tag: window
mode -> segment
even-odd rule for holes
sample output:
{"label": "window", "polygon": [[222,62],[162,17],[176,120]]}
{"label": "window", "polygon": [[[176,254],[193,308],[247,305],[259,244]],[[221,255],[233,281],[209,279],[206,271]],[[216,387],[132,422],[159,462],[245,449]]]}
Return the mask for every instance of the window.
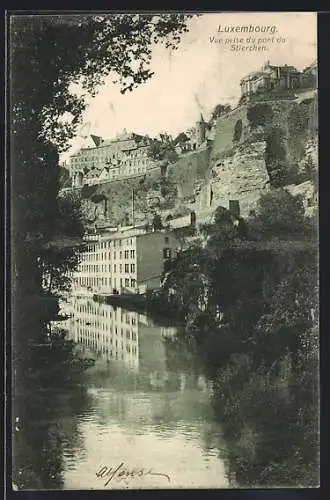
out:
{"label": "window", "polygon": [[135,250],[131,250],[130,252],[130,256],[131,258],[135,258]]}
{"label": "window", "polygon": [[131,264],[131,273],[135,273],[135,264]]}
{"label": "window", "polygon": [[236,217],[240,217],[240,205],[238,200],[229,200],[229,211]]}
{"label": "window", "polygon": [[114,266],[114,273],[118,272],[116,270],[116,264],[114,264],[113,268]]}
{"label": "window", "polygon": [[128,259],[129,257],[129,251],[127,250],[125,250],[125,259]]}
{"label": "window", "polygon": [[122,264],[120,264],[120,273],[122,273]]}
{"label": "window", "polygon": [[171,249],[169,248],[164,248],[163,251],[163,258],[166,259],[171,258]]}
{"label": "window", "polygon": [[119,258],[122,259],[122,251],[120,251]]}
{"label": "window", "polygon": [[165,244],[168,244],[169,242],[169,237],[167,236],[165,236]]}
{"label": "window", "polygon": [[136,287],[136,280],[135,279],[131,279],[131,287],[134,288]]}
{"label": "window", "polygon": [[129,264],[125,264],[125,273],[129,273]]}
{"label": "window", "polygon": [[129,287],[129,280],[127,277],[125,280],[125,287]]}

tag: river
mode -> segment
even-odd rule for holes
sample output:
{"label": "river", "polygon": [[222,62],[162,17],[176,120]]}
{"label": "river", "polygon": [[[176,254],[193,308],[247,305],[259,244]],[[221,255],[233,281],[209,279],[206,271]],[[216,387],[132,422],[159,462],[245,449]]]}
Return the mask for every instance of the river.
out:
{"label": "river", "polygon": [[[51,415],[43,418],[46,432],[58,441],[57,451],[49,450],[49,455],[60,455],[58,464],[47,468],[40,464],[43,488],[78,489],[193,488],[226,488],[229,484],[226,476],[224,461],[225,451],[221,427],[215,420],[210,402],[208,385],[204,377],[189,366],[178,365],[172,360],[163,337],[175,334],[175,326],[159,326],[145,315],[96,302],[90,298],[82,296],[73,298],[73,316],[67,323],[68,334],[84,355],[94,359],[95,363],[84,375],[81,399],[69,393],[58,395],[58,402]],[[67,407],[67,411],[63,414],[64,402],[73,397],[77,400],[69,416],[71,402]],[[35,424],[35,435],[40,431],[40,418]],[[45,394],[44,407],[50,404]]]}
{"label": "river", "polygon": [[[51,354],[53,370],[48,369],[49,355],[32,386],[32,390],[22,394],[19,406],[20,421],[16,423],[14,458],[15,478],[19,489],[42,490],[190,488],[294,487],[315,485],[318,481],[317,434],[317,415],[314,401],[306,390],[298,392],[296,386],[279,385],[267,387],[263,380],[253,384],[240,381],[229,399],[220,395],[232,389],[225,381],[218,386],[205,368],[210,365],[212,351],[218,356],[220,346],[214,346],[204,362],[183,343],[182,326],[173,324],[166,318],[157,322],[144,314],[93,301],[91,297],[77,296],[72,301],[72,318],[60,323],[80,356],[93,359],[93,365],[82,373],[78,371],[74,379],[66,353],[62,357],[61,348]],[[35,371],[41,360],[39,353],[33,364]],[[297,395],[301,399],[301,412],[297,414]],[[227,374],[225,366],[222,377]]]}

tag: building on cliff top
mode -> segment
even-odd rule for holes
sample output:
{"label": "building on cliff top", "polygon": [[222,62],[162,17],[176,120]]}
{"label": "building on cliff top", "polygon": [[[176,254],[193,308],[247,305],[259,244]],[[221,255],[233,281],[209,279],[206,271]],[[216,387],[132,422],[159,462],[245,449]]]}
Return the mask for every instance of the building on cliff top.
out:
{"label": "building on cliff top", "polygon": [[127,177],[143,175],[153,166],[153,162],[149,159],[147,154],[148,148],[148,139],[144,136],[125,131],[113,139],[104,139],[95,135],[91,135],[86,138],[84,146],[70,158],[70,171],[73,187],[81,187],[85,184],[95,184]]}
{"label": "building on cliff top", "polygon": [[289,90],[305,88],[312,88],[316,86],[317,68],[316,62],[314,62],[302,71],[297,70],[295,67],[286,65],[281,66],[271,65],[268,60],[260,70],[250,73],[241,79],[240,84],[242,97],[248,97],[257,93],[275,90]]}

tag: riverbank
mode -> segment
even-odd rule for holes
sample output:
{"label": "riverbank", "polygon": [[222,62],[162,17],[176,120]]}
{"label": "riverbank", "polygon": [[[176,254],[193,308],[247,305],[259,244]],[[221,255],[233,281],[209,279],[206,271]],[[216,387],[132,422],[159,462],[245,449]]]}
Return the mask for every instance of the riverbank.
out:
{"label": "riverbank", "polygon": [[93,294],[93,300],[95,301],[111,305],[114,307],[120,307],[143,314],[149,315],[157,323],[165,325],[174,321],[179,323],[183,320],[182,315],[178,307],[176,307],[165,300],[162,294],[158,292],[142,294]]}

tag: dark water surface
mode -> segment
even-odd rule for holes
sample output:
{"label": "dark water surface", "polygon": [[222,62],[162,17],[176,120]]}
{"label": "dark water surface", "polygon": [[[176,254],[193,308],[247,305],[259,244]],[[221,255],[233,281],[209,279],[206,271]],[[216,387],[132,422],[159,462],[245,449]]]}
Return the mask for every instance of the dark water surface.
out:
{"label": "dark water surface", "polygon": [[174,335],[175,328],[157,326],[144,315],[97,303],[87,297],[78,297],[74,303],[74,315],[65,326],[69,332],[69,337],[75,341],[82,352],[95,360],[95,365],[87,370],[79,388],[51,393],[40,393],[35,409],[30,406],[28,411],[30,452],[28,460],[25,482],[30,488],[47,489],[175,488],[225,488],[229,485],[224,466],[225,447],[221,427],[215,420],[210,401],[208,384],[203,376],[188,366],[169,366],[164,335]]}

